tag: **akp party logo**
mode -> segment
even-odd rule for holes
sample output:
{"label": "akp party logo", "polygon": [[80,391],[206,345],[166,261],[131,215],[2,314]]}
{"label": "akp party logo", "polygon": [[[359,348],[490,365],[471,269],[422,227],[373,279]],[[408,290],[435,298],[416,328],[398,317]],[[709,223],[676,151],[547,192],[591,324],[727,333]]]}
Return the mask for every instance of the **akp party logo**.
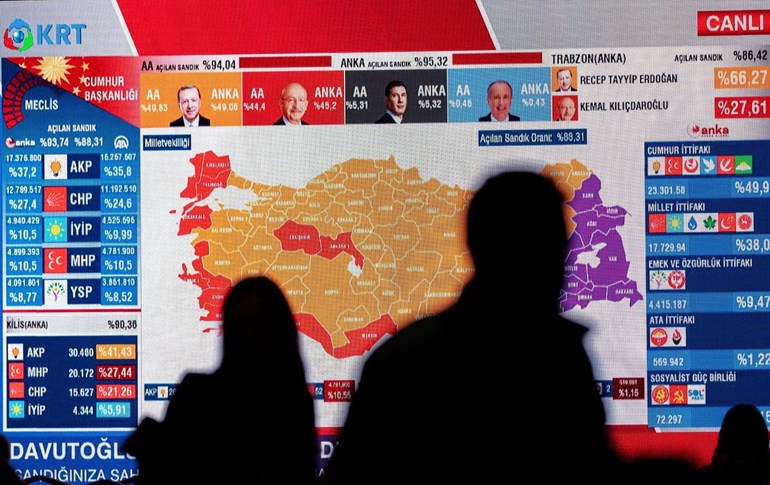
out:
{"label": "akp party logo", "polygon": [[21,19],[17,18],[7,28],[4,33],[4,45],[9,49],[21,52],[28,50],[33,45],[34,41],[31,28],[26,22]]}

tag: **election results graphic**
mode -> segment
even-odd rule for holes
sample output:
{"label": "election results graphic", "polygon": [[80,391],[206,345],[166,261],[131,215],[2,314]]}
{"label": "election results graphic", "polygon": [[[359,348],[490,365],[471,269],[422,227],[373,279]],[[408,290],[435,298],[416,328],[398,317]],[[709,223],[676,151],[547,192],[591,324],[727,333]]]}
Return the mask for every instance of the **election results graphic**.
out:
{"label": "election results graphic", "polygon": [[139,324],[139,137],[132,101],[137,77],[131,60],[99,58],[26,58],[3,61],[3,132],[5,147],[2,174],[3,200],[3,299],[6,349],[14,358],[7,369],[9,393],[5,418],[6,429],[121,428],[136,425],[138,392],[137,339]]}

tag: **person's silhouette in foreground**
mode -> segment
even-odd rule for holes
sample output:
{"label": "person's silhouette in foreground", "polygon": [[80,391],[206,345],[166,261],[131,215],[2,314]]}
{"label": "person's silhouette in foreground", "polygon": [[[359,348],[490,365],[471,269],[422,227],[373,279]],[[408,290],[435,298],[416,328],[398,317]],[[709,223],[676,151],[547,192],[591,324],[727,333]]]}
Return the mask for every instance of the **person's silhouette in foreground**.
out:
{"label": "person's silhouette in foreground", "polygon": [[231,289],[224,302],[222,355],[220,367],[210,374],[187,373],[171,398],[163,422],[145,418],[123,446],[124,451],[136,457],[139,465],[138,483],[240,483],[302,485],[316,483],[317,442],[315,432],[313,401],[306,384],[304,368],[299,349],[298,334],[290,307],[281,290],[273,281],[263,276],[243,279]]}
{"label": "person's silhouette in foreground", "polygon": [[550,178],[528,172],[506,172],[489,178],[471,199],[467,214],[467,243],[476,269],[455,305],[442,312],[410,324],[374,350],[366,361],[337,445],[321,477],[323,483],[338,485],[354,484],[501,483],[524,477],[539,483],[600,483],[617,480],[618,460],[605,435],[605,413],[593,375],[592,366],[581,341],[587,329],[558,315],[558,300],[563,278],[567,236],[562,195]]}
{"label": "person's silhouette in foreground", "polygon": [[644,457],[636,458],[628,463],[625,470],[616,482],[628,485],[693,485],[696,470],[688,460],[680,457]]}
{"label": "person's silhouette in foreground", "polygon": [[19,485],[24,483],[20,477],[18,476],[11,463],[11,446],[9,441],[5,435],[0,434],[0,484],[5,485]]}
{"label": "person's silhouette in foreground", "polygon": [[702,484],[770,485],[770,441],[767,424],[761,412],[752,404],[739,404],[730,408],[724,416],[718,437],[717,444],[710,463],[697,470],[697,483]]}

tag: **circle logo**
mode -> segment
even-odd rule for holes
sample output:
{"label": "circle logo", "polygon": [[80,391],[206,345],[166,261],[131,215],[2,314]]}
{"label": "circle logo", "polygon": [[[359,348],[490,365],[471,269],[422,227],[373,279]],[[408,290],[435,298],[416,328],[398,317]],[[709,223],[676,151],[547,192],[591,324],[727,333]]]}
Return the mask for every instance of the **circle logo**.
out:
{"label": "circle logo", "polygon": [[668,402],[669,396],[669,390],[667,386],[659,385],[654,387],[652,391],[651,396],[655,404],[664,404]]}
{"label": "circle logo", "polygon": [[653,329],[650,335],[651,343],[656,346],[664,346],[668,339],[668,335],[666,331],[662,328],[658,327],[658,328]]}
{"label": "circle logo", "polygon": [[24,20],[16,18],[7,28],[4,33],[4,45],[9,49],[20,52],[26,51],[33,45],[34,41],[31,28]]}
{"label": "circle logo", "polygon": [[685,273],[680,270],[673,270],[668,276],[668,282],[670,287],[674,289],[683,289],[685,284]]}

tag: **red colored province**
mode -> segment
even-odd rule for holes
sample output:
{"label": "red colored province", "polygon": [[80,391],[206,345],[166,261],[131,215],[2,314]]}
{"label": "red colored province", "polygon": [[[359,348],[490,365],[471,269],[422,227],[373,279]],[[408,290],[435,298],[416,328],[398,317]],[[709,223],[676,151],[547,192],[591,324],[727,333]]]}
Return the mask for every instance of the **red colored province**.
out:
{"label": "red colored province", "polygon": [[364,256],[353,244],[350,233],[340,233],[336,239],[326,236],[320,236],[318,229],[311,225],[299,224],[293,221],[288,221],[274,231],[274,235],[281,241],[282,249],[290,251],[303,250],[306,254],[317,255],[331,260],[341,253],[347,253],[354,257],[357,266],[363,269]]}
{"label": "red colored province", "polygon": [[222,319],[222,307],[226,294],[233,284],[228,278],[221,276],[215,276],[206,270],[203,266],[202,258],[210,253],[209,245],[206,241],[197,243],[194,247],[196,258],[191,262],[193,269],[197,272],[189,273],[186,263],[182,265],[182,273],[177,276],[184,281],[191,281],[202,290],[199,299],[199,306],[205,313],[200,318],[201,321],[213,321],[220,322]]}
{"label": "red colored province", "polygon": [[363,355],[385,336],[395,334],[397,330],[396,324],[389,315],[384,315],[362,328],[345,332],[349,343],[334,349],[330,336],[313,315],[305,313],[300,313],[295,315],[298,330],[321,344],[327,353],[335,358],[344,358]]}
{"label": "red colored province", "polygon": [[326,236],[321,236],[321,245],[322,247],[319,255],[328,259],[332,259],[342,252],[347,253],[354,257],[356,265],[357,266],[362,269],[364,262],[364,257],[353,244],[351,237],[351,232],[339,234],[336,240]]}
{"label": "red colored province", "polygon": [[50,56],[52,57],[33,57],[7,58],[12,62],[50,83],[63,89],[137,127],[140,123],[140,113],[138,105],[140,81],[140,61],[138,57],[119,56],[79,57]]}
{"label": "red colored province", "polygon": [[302,250],[308,254],[317,254],[320,250],[321,246],[318,229],[310,225],[302,225],[292,221],[288,221],[279,228],[274,231],[274,235],[281,241],[282,249],[291,251]]}
{"label": "red colored province", "polygon": [[199,154],[190,159],[190,162],[195,168],[193,176],[188,178],[188,184],[181,193],[181,197],[192,199],[192,202],[186,206],[185,209],[198,201],[206,199],[214,189],[227,187],[227,181],[231,171],[231,167],[229,156],[225,155],[220,157],[212,151]]}
{"label": "red colored province", "polygon": [[180,220],[178,235],[190,235],[193,229],[200,228],[207,229],[211,227],[212,222],[210,216],[212,212],[211,208],[207,206],[194,206],[190,211],[183,214]]}

